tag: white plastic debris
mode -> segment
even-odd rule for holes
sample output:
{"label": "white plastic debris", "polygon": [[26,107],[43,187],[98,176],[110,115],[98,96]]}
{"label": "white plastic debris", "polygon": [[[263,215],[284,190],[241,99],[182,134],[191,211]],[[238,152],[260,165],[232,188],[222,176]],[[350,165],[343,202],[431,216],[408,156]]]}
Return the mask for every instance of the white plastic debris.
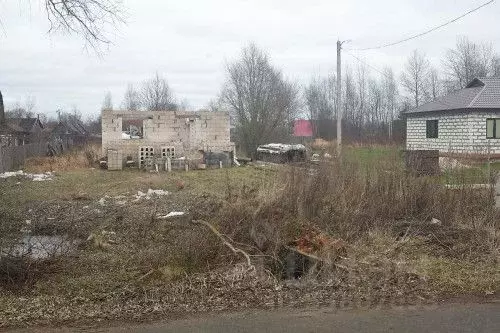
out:
{"label": "white plastic debris", "polygon": [[106,204],[106,198],[104,197],[102,198],[97,202],[102,206],[105,206]]}
{"label": "white plastic debris", "polygon": [[157,217],[160,219],[166,219],[175,217],[184,216],[185,214],[185,212],[181,212],[173,211],[169,213],[166,215]]}

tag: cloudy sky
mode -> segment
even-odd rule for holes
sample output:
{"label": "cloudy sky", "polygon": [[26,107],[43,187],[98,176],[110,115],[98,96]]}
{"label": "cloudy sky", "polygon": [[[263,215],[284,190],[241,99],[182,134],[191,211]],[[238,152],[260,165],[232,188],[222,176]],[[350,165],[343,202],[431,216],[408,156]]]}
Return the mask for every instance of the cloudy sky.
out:
{"label": "cloudy sky", "polygon": [[[8,106],[32,96],[36,101],[36,111],[53,116],[58,108],[69,110],[74,104],[85,115],[98,115],[106,91],[112,92],[114,107],[120,106],[127,83],[138,85],[157,71],[167,78],[178,100],[187,100],[192,109],[201,108],[217,95],[224,80],[224,65],[238,56],[242,47],[252,41],[268,52],[274,65],[280,67],[287,77],[304,84],[317,75],[326,75],[336,67],[336,38],[352,40],[346,48],[362,48],[390,42],[427,29],[459,15],[488,0],[343,0],[300,0],[123,0],[127,15],[127,25],[122,26],[112,38],[114,44],[100,57],[83,49],[83,42],[79,37],[47,34],[49,26],[41,5],[42,0],[0,0],[0,89]],[[493,4],[443,29],[417,40],[376,51],[354,52],[357,56],[379,69],[389,65],[399,74],[408,54],[414,49],[422,50],[437,67],[446,49],[453,46],[458,35],[466,35],[476,42],[492,42],[495,48],[500,51],[500,31],[497,24],[500,13],[500,1]],[[342,61],[354,67],[359,64],[346,53]]]}

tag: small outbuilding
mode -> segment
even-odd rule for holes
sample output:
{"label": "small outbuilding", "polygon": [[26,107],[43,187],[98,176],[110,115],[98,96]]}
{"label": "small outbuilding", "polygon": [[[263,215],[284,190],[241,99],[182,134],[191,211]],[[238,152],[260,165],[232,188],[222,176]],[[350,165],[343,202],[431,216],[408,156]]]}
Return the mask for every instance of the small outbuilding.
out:
{"label": "small outbuilding", "polygon": [[438,150],[441,156],[454,155],[461,155],[473,157],[483,157],[500,158],[500,78],[476,78],[463,89],[454,92],[428,103],[419,106],[405,113],[407,125],[406,148],[410,150]]}

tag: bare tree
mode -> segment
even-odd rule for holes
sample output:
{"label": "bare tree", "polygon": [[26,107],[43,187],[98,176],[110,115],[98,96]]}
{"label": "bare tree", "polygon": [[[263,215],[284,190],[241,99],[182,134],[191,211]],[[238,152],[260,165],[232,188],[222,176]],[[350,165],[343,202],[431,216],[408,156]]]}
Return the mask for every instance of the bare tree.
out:
{"label": "bare tree", "polygon": [[368,109],[366,113],[367,115],[367,120],[370,124],[374,125],[375,124],[379,124],[383,123],[383,92],[381,84],[377,80],[373,79],[368,79]]}
{"label": "bare tree", "polygon": [[256,45],[252,44],[242,50],[241,58],[227,66],[227,80],[222,92],[222,99],[234,117],[237,132],[242,146],[248,154],[254,155],[257,146],[270,140],[288,134],[289,126],[298,108],[298,92],[296,86],[286,80],[281,72],[270,64],[268,57],[264,52],[258,49]]}
{"label": "bare tree", "polygon": [[466,36],[458,37],[455,49],[449,49],[446,54],[443,64],[450,82],[454,82],[454,89],[464,88],[473,79],[477,77],[483,77],[496,75],[500,75],[498,71],[500,67],[498,57],[493,50],[492,45],[486,43],[478,44],[471,41]]}
{"label": "bare tree", "polygon": [[309,84],[304,90],[304,99],[309,115],[310,120],[314,123],[314,130],[315,136],[326,138],[333,138],[333,124],[335,105],[335,76],[330,76],[326,78],[313,78]]}
{"label": "bare tree", "polygon": [[125,93],[123,102],[122,103],[122,107],[126,110],[133,111],[137,111],[140,109],[141,105],[140,95],[139,94],[132,84],[129,84]]}
{"label": "bare tree", "polygon": [[102,110],[112,110],[113,108],[112,97],[111,92],[107,92],[104,98],[102,106]]}
{"label": "bare tree", "polygon": [[84,124],[90,133],[95,134],[101,134],[102,130],[101,123],[102,125],[102,119],[101,115],[89,115],[85,121]]}
{"label": "bare tree", "polygon": [[390,139],[393,137],[393,125],[398,107],[399,94],[398,91],[398,86],[392,69],[388,67],[384,69],[384,75],[382,80],[383,100],[385,115],[385,122],[389,124],[388,129]]}
{"label": "bare tree", "polygon": [[177,109],[181,111],[187,111],[191,109],[191,107],[189,101],[185,98],[181,100],[180,104],[179,104]]}
{"label": "bare tree", "polygon": [[440,96],[442,95],[443,91],[441,80],[440,80],[438,71],[436,68],[432,67],[429,72],[429,86],[430,88],[428,92],[429,96],[428,99],[430,100],[434,100]]}
{"label": "bare tree", "polygon": [[82,121],[82,114],[77,105],[75,103],[71,108],[71,116],[75,119]]}
{"label": "bare tree", "polygon": [[202,109],[214,112],[219,111],[223,111],[224,109],[224,103],[222,99],[223,98],[218,97],[216,98],[214,98],[209,101],[207,106]]}
{"label": "bare tree", "polygon": [[11,107],[5,112],[5,117],[8,118],[30,118],[34,116],[34,112],[36,105],[36,101],[34,97],[29,95],[30,96],[27,96],[24,102],[18,101]]}
{"label": "bare tree", "polygon": [[149,80],[144,83],[143,88],[141,92],[141,105],[149,111],[159,111],[176,110],[177,106],[174,101],[173,95],[166,79],[159,75],[158,71],[153,78]]}
{"label": "bare tree", "polygon": [[424,55],[415,50],[409,57],[405,66],[405,69],[401,76],[401,82],[403,87],[412,98],[414,102],[415,107],[419,106],[427,93],[428,86],[427,86],[430,68],[430,64]]}

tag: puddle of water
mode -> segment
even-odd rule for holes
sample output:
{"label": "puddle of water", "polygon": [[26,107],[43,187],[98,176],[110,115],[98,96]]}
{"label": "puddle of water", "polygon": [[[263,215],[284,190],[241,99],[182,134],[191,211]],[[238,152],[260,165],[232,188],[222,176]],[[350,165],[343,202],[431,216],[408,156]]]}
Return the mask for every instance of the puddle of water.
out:
{"label": "puddle of water", "polygon": [[52,258],[67,254],[75,249],[79,242],[76,240],[70,239],[66,236],[57,235],[55,236],[25,236],[20,242],[9,249],[2,249],[1,254],[6,254],[15,257],[27,257],[36,260],[40,260]]}

